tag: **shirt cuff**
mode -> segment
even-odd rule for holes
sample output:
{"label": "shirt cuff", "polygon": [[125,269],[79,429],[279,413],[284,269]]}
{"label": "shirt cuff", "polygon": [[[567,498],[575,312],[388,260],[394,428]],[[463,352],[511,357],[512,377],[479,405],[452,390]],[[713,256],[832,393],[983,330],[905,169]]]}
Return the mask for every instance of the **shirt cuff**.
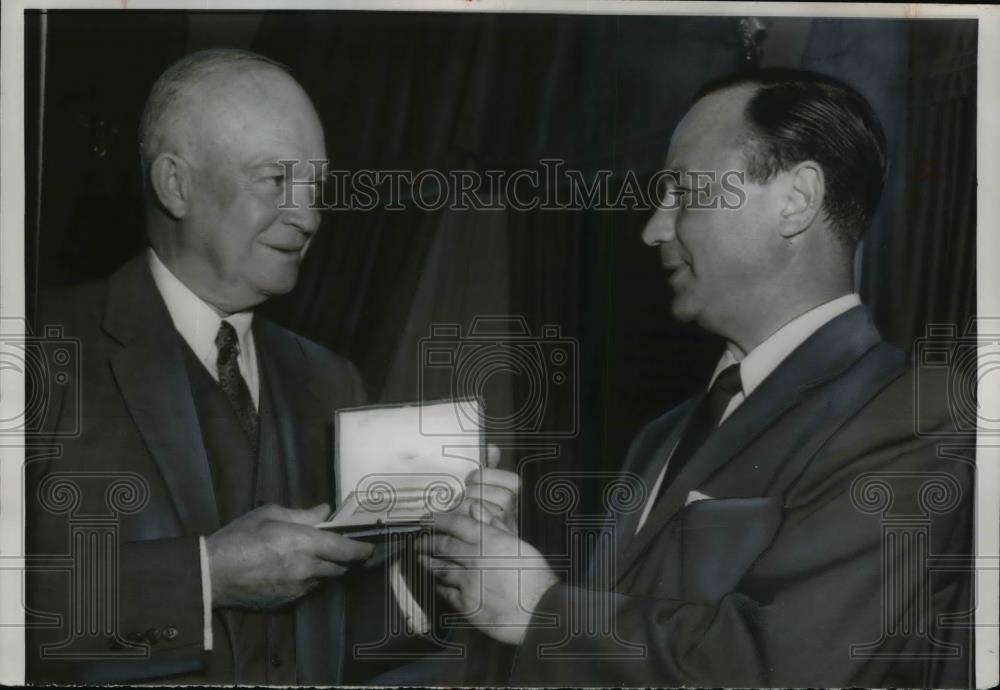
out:
{"label": "shirt cuff", "polygon": [[390,566],[389,580],[398,605],[411,632],[422,635],[429,635],[431,628],[428,619],[422,608],[413,596],[402,574],[399,560],[397,559]]}
{"label": "shirt cuff", "polygon": [[212,607],[212,594],[211,579],[206,541],[203,535],[199,540],[200,563],[203,607],[203,629],[204,651],[213,651]]}

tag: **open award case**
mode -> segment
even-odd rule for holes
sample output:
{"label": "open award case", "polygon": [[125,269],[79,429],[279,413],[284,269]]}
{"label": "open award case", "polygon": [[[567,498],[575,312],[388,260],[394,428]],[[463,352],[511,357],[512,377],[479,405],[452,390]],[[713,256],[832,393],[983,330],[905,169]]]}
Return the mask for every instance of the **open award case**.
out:
{"label": "open award case", "polygon": [[464,499],[465,477],[484,463],[483,406],[479,397],[410,404],[368,406],[337,410],[335,420],[336,441],[334,463],[336,482],[337,508],[327,521],[317,526],[355,538],[372,540],[396,532],[416,531],[430,525],[432,514],[454,510]]}

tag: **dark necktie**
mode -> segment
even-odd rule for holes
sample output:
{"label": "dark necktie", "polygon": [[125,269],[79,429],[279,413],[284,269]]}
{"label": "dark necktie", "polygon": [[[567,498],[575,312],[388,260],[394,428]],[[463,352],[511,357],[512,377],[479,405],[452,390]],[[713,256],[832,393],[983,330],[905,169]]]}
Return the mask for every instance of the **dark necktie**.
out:
{"label": "dark necktie", "polygon": [[240,424],[255,450],[257,446],[258,432],[258,416],[248,387],[239,370],[238,362],[239,350],[239,343],[237,335],[232,325],[225,321],[221,321],[215,341],[218,351],[216,364],[221,388],[236,412]]}
{"label": "dark necktie", "polygon": [[689,423],[668,462],[666,472],[656,499],[662,498],[666,488],[671,484],[684,466],[707,439],[717,426],[730,402],[734,396],[742,391],[742,384],[739,364],[734,364],[729,366],[718,375],[707,393],[692,415]]}

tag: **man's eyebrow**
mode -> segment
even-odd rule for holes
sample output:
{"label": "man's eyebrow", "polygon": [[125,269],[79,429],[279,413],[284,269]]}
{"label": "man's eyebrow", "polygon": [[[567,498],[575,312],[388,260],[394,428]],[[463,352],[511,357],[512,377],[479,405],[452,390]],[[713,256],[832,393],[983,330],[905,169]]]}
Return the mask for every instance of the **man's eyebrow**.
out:
{"label": "man's eyebrow", "polygon": [[679,184],[688,172],[688,166],[683,163],[665,164],[664,171],[668,173],[667,178],[670,183]]}
{"label": "man's eyebrow", "polygon": [[[274,158],[269,158],[265,159],[258,159],[251,161],[246,164],[245,168],[249,170],[254,170],[264,168],[274,168],[284,170],[288,167],[291,167],[291,162],[282,163],[280,159]],[[297,165],[297,161],[293,163]]]}
{"label": "man's eyebrow", "polygon": [[[279,171],[283,173],[292,175],[305,173],[304,177],[311,180],[315,177],[322,175],[322,167],[307,162],[291,159],[269,157],[252,161],[245,167],[249,171]],[[316,175],[317,171],[320,175]]]}

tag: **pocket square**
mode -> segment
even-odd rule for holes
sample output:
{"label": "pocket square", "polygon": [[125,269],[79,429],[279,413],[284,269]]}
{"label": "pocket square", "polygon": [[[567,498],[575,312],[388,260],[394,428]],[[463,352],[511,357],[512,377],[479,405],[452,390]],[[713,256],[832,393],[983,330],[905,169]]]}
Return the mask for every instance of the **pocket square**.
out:
{"label": "pocket square", "polygon": [[706,497],[685,508],[679,515],[682,539],[680,544],[681,582],[680,599],[715,606],[724,595],[734,591],[772,541],[781,523],[782,509],[781,501],[773,497],[727,498]]}
{"label": "pocket square", "polygon": [[685,499],[684,505],[686,506],[699,501],[705,500],[709,500],[713,499],[713,497],[696,490],[691,490],[688,494]]}

